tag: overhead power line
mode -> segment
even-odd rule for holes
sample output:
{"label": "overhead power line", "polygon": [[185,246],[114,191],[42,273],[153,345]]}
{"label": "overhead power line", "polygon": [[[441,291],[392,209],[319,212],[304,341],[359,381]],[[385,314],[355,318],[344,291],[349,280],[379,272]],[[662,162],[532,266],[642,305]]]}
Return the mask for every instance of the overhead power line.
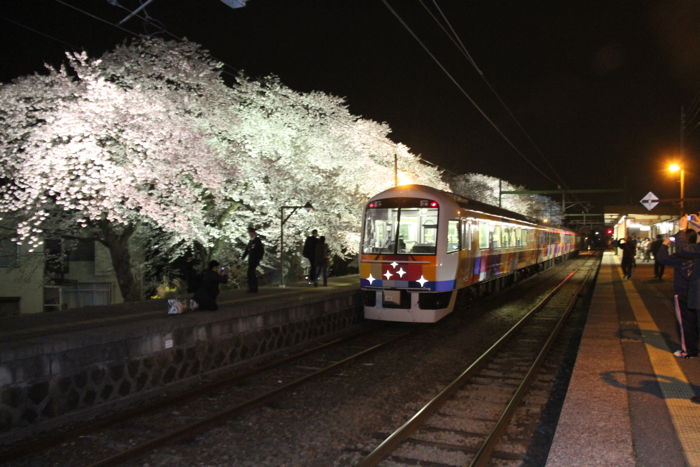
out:
{"label": "overhead power line", "polygon": [[15,20],[11,19],[7,17],[3,16],[2,19],[12,24],[41,36],[62,44],[71,48],[76,48],[76,46],[68,42],[49,34],[34,28]]}
{"label": "overhead power line", "polygon": [[459,90],[476,109],[481,115],[494,129],[511,148],[533,169],[547,180],[555,184],[559,184],[547,174],[520,150],[507,136],[476,102],[455,78],[447,69],[403,19],[391,6],[387,0],[381,0],[387,9],[388,9],[438,66],[449,79]]}
{"label": "overhead power line", "polygon": [[547,165],[561,185],[564,187],[568,187],[564,180],[552,165],[549,160],[527,130],[524,127],[504,100],[491,83],[468,50],[445,13],[436,0],[432,0],[438,12],[449,29],[449,31],[422,0],[418,1],[448,37],[458,50],[473,67],[482,80],[521,131],[522,131],[526,138]]}
{"label": "overhead power line", "polygon": [[[85,10],[75,6],[62,0],[54,0],[57,2],[80,13],[107,25],[120,30],[134,37],[140,38],[145,36],[145,35],[137,33]],[[158,22],[154,22],[152,18],[137,16],[142,20],[161,29],[161,31],[176,40],[182,40],[184,39],[168,31],[162,23]],[[238,70],[234,67],[222,61],[221,63],[233,71],[222,70],[222,73],[232,77],[236,77]],[[127,9],[117,3],[115,6],[125,9]]]}

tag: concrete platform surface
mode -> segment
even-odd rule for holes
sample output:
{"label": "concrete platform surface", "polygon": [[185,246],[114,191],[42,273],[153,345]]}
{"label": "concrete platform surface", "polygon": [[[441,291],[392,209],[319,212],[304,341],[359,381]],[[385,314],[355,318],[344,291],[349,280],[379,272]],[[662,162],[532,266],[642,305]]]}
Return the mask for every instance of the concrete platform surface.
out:
{"label": "concrete platform surface", "polygon": [[31,314],[8,317],[0,319],[0,350],[14,343],[34,338],[49,339],[53,335],[77,331],[88,332],[92,329],[108,327],[114,329],[139,321],[139,326],[151,324],[161,325],[169,321],[178,320],[189,320],[206,321],[221,312],[243,316],[247,313],[257,313],[264,307],[298,303],[308,300],[315,300],[335,294],[359,290],[359,280],[357,274],[330,278],[328,287],[312,287],[302,283],[295,283],[283,288],[276,286],[264,286],[255,294],[248,293],[244,290],[224,290],[218,298],[219,310],[212,312],[200,312],[171,316],[167,316],[167,299],[161,299],[102,306],[96,306],[56,312]]}
{"label": "concrete platform surface", "polygon": [[678,359],[671,354],[679,348],[674,311],[672,305],[672,270],[667,269],[662,280],[653,279],[653,264],[639,261],[631,280],[623,280],[618,257],[606,251],[599,273],[574,370],[548,459],[547,466],[629,465],[650,466],[700,466],[700,404],[693,403],[689,398],[700,393],[700,359]]}

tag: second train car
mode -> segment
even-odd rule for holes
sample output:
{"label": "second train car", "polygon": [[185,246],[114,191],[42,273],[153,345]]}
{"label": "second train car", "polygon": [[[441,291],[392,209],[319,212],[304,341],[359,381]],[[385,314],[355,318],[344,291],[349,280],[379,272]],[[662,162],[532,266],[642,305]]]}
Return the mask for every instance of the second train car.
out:
{"label": "second train car", "polygon": [[415,322],[436,322],[454,309],[459,292],[468,287],[510,275],[518,271],[531,270],[556,259],[568,255],[576,250],[576,234],[570,231],[534,223],[521,215],[433,188],[419,185],[404,185],[381,192],[370,199],[365,208],[359,266],[365,318],[377,320]]}

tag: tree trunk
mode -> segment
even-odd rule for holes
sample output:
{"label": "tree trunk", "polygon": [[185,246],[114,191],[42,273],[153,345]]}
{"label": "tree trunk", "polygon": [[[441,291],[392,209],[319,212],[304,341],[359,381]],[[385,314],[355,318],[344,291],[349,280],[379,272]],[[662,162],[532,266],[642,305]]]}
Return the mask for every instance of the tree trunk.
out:
{"label": "tree trunk", "polygon": [[136,229],[132,226],[125,227],[119,231],[115,230],[111,224],[105,222],[101,225],[102,235],[101,241],[109,250],[112,263],[120,290],[123,298],[125,302],[135,301],[139,301],[143,299],[138,282],[134,276],[131,261],[131,256],[129,248],[129,240]]}

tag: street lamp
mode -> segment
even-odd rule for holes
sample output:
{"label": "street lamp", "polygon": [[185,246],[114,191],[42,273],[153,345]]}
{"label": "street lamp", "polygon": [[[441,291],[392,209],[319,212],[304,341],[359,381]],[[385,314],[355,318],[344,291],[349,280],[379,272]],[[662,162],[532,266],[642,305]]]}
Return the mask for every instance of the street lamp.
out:
{"label": "street lamp", "polygon": [[685,210],[684,209],[684,188],[685,170],[679,163],[673,163],[669,165],[668,169],[670,173],[680,172],[680,207],[681,215],[683,215]]}
{"label": "street lamp", "polygon": [[[297,210],[302,208],[308,211],[312,211],[314,209],[311,203],[307,202],[304,206],[281,206],[280,211],[281,228],[280,237],[280,287],[285,287],[284,264],[284,225],[288,220]],[[292,209],[292,211],[285,217],[285,209]]]}

